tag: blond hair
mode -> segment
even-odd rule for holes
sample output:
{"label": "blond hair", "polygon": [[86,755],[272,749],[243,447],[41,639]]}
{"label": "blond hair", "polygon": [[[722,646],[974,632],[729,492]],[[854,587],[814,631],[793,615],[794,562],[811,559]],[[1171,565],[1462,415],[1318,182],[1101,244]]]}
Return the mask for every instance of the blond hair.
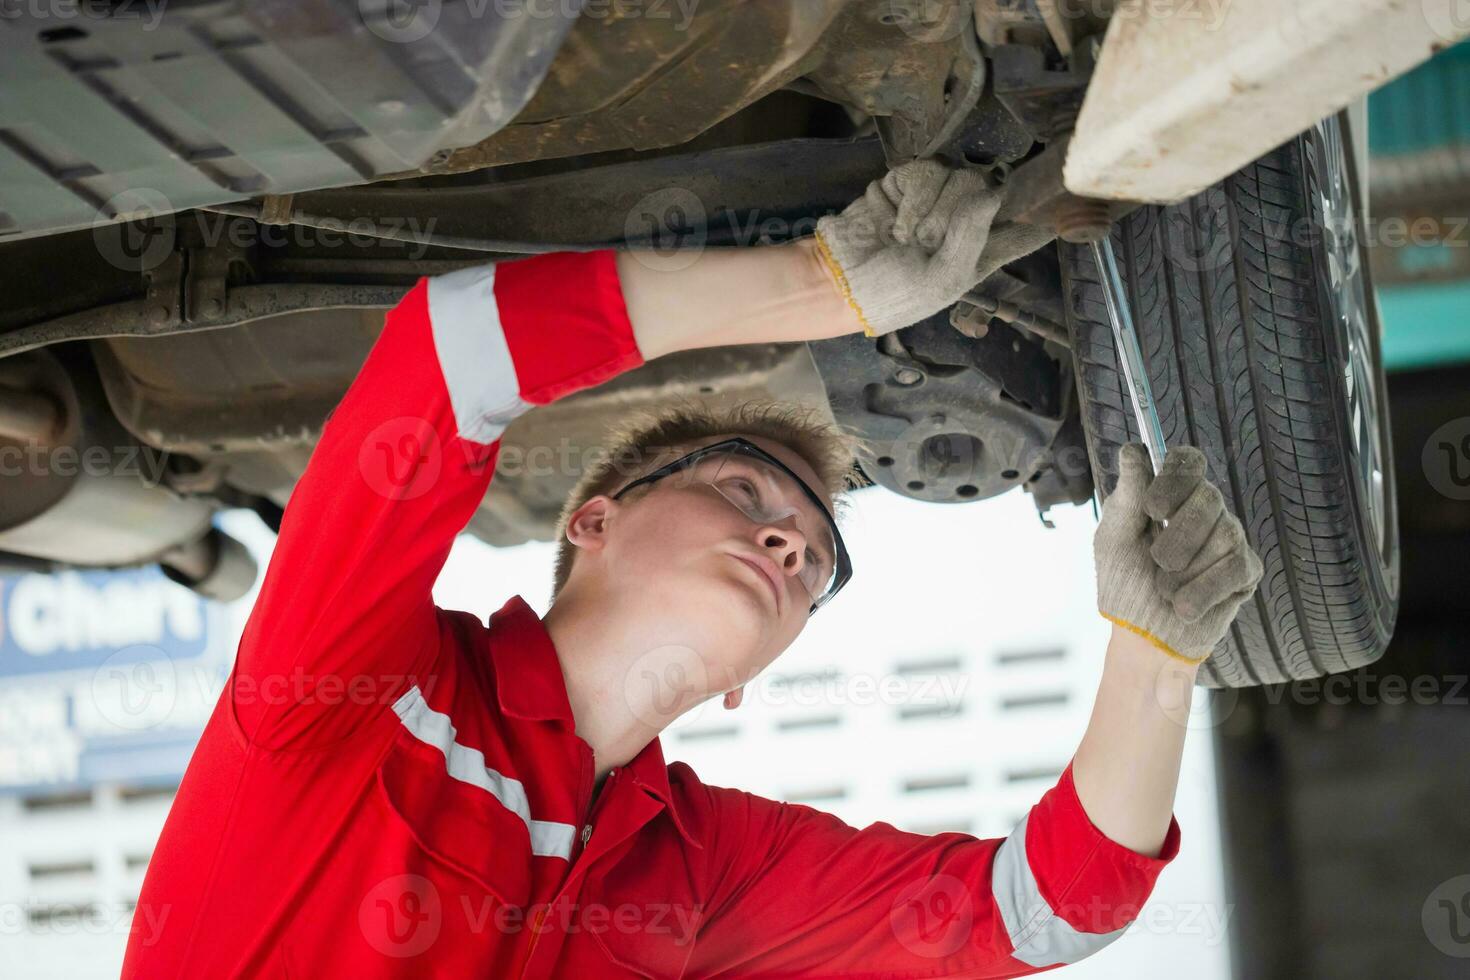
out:
{"label": "blond hair", "polygon": [[714,409],[699,402],[682,402],[628,416],[608,432],[604,443],[610,450],[583,473],[564,504],[556,526],[557,546],[552,594],[553,602],[569,580],[577,548],[566,539],[566,526],[572,514],[593,497],[612,492],[694,448],[693,444],[714,436],[752,435],[775,441],[801,456],[811,467],[833,502],[834,513],[840,513],[847,492],[856,485],[853,475],[854,456],[851,438],[811,408],[771,401],[749,401],[727,409]]}

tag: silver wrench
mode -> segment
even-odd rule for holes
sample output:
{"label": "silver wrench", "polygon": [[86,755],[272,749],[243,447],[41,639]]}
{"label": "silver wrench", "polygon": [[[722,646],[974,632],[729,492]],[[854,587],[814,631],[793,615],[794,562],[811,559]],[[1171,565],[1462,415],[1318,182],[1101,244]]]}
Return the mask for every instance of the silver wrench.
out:
{"label": "silver wrench", "polygon": [[1164,436],[1144,361],[1138,335],[1109,238],[1105,236],[1091,243],[1092,252],[1100,273],[1105,301],[1120,362],[1138,426],[1156,474],[1160,471],[1166,452]]}

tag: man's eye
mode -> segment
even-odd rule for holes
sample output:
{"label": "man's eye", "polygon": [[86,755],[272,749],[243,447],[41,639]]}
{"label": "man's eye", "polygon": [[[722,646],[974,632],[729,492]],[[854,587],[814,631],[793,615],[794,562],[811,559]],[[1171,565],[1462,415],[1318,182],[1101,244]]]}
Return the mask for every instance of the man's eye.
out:
{"label": "man's eye", "polygon": [[754,501],[758,501],[758,494],[753,483],[743,478],[737,478],[731,481],[731,486],[738,491],[749,500]]}

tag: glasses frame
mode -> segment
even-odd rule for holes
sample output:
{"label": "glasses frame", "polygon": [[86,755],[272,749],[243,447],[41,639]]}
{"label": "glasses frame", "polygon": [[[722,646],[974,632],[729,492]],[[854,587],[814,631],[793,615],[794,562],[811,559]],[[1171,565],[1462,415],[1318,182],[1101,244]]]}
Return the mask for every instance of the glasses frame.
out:
{"label": "glasses frame", "polygon": [[819,513],[823,515],[832,536],[835,571],[831,586],[822,597],[813,601],[809,611],[809,617],[838,594],[851,578],[852,568],[850,559],[836,522],[819,497],[800,477],[781,461],[748,440],[740,437],[734,437],[695,450],[627,484],[610,497],[615,501],[636,487],[653,483],[679,471],[690,468],[701,459],[716,452],[734,451],[752,456],[788,475],[796,484]]}

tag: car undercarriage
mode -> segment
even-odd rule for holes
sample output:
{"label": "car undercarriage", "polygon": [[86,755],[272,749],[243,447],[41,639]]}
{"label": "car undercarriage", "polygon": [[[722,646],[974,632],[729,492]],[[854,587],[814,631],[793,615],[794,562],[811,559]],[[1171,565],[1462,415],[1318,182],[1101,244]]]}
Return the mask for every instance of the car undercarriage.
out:
{"label": "car undercarriage", "polygon": [[[286,208],[321,227],[243,218],[250,208],[201,209],[2,244],[10,286],[0,322],[6,354],[39,347],[66,361],[67,377],[95,376],[101,384],[78,386],[77,399],[96,398],[82,417],[113,414],[132,439],[167,458],[161,475],[167,489],[224,505],[283,506],[326,416],[376,336],[382,313],[418,277],[533,248],[635,241],[667,262],[695,247],[738,247],[795,238],[857,195],[892,160],[905,159],[950,130],[941,152],[1005,175],[1039,140],[993,93],[956,122],[953,107],[977,70],[959,40],[966,13],[959,4],[799,2],[701,3],[686,13],[647,4],[638,17],[616,20],[583,10],[534,96],[510,125],[472,147],[438,150],[419,172],[360,186],[296,193]],[[1085,462],[1062,477],[1049,458],[1052,447],[1082,447],[1064,364],[1042,334],[1021,326],[987,329],[968,338],[940,322],[879,345],[834,341],[804,349],[773,347],[687,351],[563,404],[541,408],[509,431],[502,457],[528,460],[521,473],[506,465],[470,530],[496,545],[546,537],[581,465],[537,465],[537,449],[563,460],[594,449],[616,414],[675,396],[732,400],[764,395],[828,406],[863,439],[865,474],[894,491],[930,500],[974,500],[1026,484],[1047,504],[1090,497]],[[1045,324],[1061,320],[1056,265],[1042,259],[1006,279],[1003,301],[1019,298]],[[1068,110],[1053,79],[1045,100],[1016,86],[1006,98],[1037,126],[1052,127],[1081,100],[1074,78]],[[186,531],[161,513],[124,562],[151,559]],[[79,563],[85,553],[80,542],[49,557]],[[147,190],[123,189],[127,200],[146,201]],[[62,38],[61,50],[92,38]]]}
{"label": "car undercarriage", "polygon": [[[0,110],[0,449],[48,444],[47,464],[8,466],[0,520],[0,560],[13,570],[154,563],[206,595],[240,595],[255,577],[246,555],[210,525],[215,510],[247,506],[275,526],[328,415],[381,330],[382,315],[418,278],[521,253],[612,246],[635,248],[648,262],[676,264],[700,248],[736,248],[800,238],[892,165],[924,155],[975,168],[1012,187],[1002,218],[1050,226],[1071,242],[1102,234],[1134,208],[1076,199],[1062,189],[1061,163],[1113,5],[1027,0],[563,0],[398,5],[221,1],[163,10],[153,30],[114,16],[50,23],[34,12],[0,25],[8,58],[0,79],[24,98]],[[801,401],[826,413],[858,439],[859,480],[926,501],[966,503],[1022,488],[1039,508],[1087,502],[1113,478],[1106,423],[1129,431],[1122,394],[1100,396],[1086,329],[1088,267],[1066,247],[1045,249],[994,274],[952,310],[887,337],[681,352],[519,419],[505,433],[497,477],[468,530],[495,546],[549,538],[564,499],[612,422],[629,411],[683,398],[725,404],[756,397]],[[1318,657],[1294,663],[1278,643],[1264,657],[1279,668],[1210,675],[1207,683],[1248,684],[1332,667]],[[1371,660],[1385,644],[1391,612],[1360,643]],[[64,446],[79,463],[55,465]],[[1253,641],[1235,634],[1238,658]]]}

